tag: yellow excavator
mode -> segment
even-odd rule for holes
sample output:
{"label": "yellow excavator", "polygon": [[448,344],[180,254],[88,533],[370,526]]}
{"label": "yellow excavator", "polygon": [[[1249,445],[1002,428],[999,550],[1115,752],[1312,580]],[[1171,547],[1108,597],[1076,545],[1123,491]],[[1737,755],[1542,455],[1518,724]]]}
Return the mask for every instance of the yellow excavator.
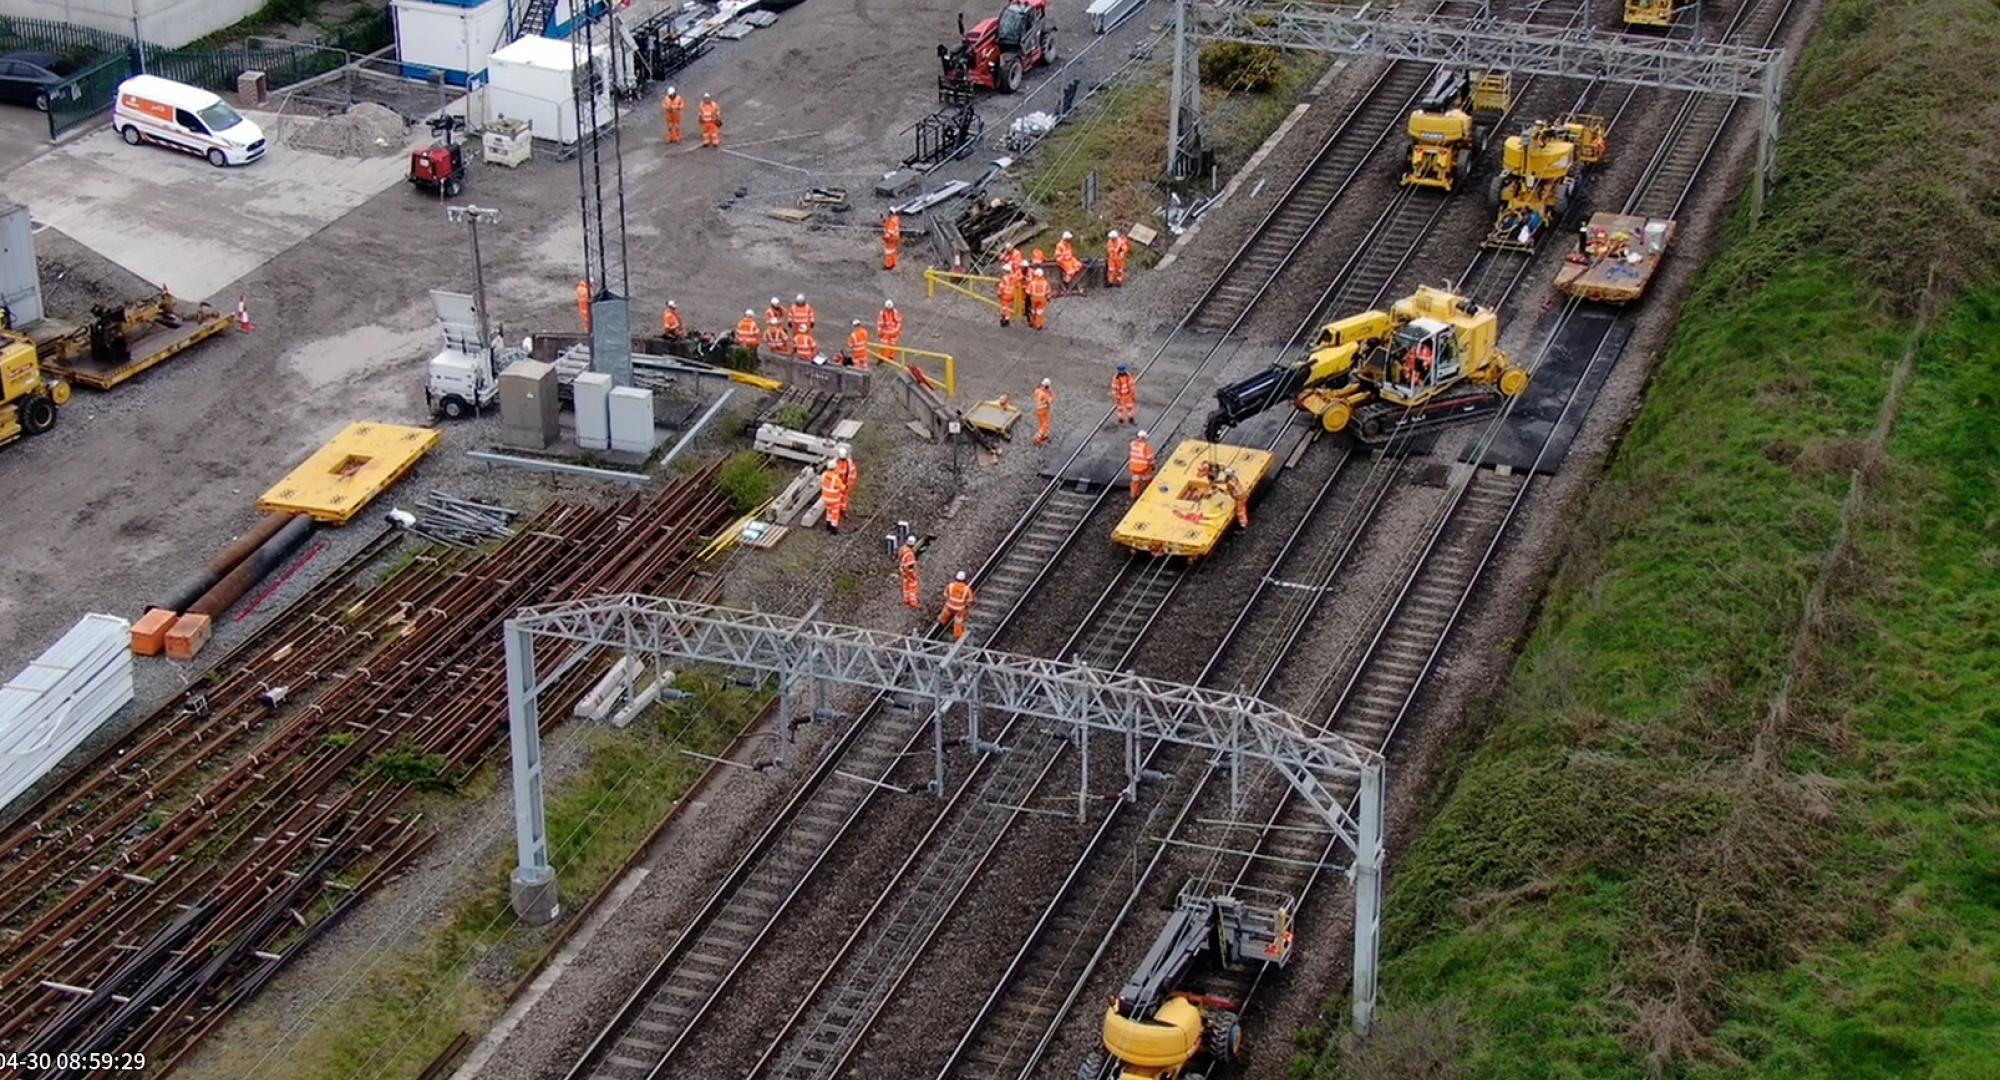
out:
{"label": "yellow excavator", "polygon": [[1555,121],[1537,120],[1526,132],[1506,138],[1501,171],[1491,184],[1488,196],[1496,211],[1496,223],[1483,245],[1492,248],[1531,251],[1541,234],[1567,214],[1584,166],[1602,163],[1607,153],[1607,122],[1600,116],[1572,114]]}
{"label": "yellow excavator", "polygon": [[1291,897],[1261,892],[1254,896],[1209,895],[1184,888],[1165,927],[1105,1013],[1102,1042],[1109,1059],[1078,1073],[1127,1080],[1217,1080],[1235,1070],[1243,1045],[1240,1023],[1242,977],[1268,965],[1286,966],[1293,946],[1292,922],[1295,903]]}
{"label": "yellow excavator", "polygon": [[1624,22],[1629,26],[1671,27],[1679,9],[1690,5],[1694,0],[1626,0],[1624,7]]}
{"label": "yellow excavator", "polygon": [[45,433],[56,425],[59,408],[69,402],[71,390],[67,382],[46,376],[41,367],[35,346],[29,338],[7,329],[0,329],[0,446],[26,436]]}
{"label": "yellow excavator", "polygon": [[1204,436],[1213,443],[1228,429],[1285,401],[1317,417],[1328,433],[1350,432],[1362,444],[1381,445],[1400,432],[1464,420],[1496,408],[1507,398],[1517,397],[1527,389],[1530,375],[1499,350],[1497,313],[1449,291],[1423,286],[1385,311],[1370,310],[1323,326],[1305,358],[1276,362],[1263,371],[1217,391],[1218,408],[1207,417]]}

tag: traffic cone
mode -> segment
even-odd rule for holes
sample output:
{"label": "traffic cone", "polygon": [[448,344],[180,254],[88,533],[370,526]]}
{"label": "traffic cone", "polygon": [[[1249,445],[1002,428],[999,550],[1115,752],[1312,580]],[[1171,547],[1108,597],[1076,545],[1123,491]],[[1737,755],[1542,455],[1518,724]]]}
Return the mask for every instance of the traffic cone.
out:
{"label": "traffic cone", "polygon": [[255,329],[248,313],[245,298],[240,295],[236,309],[236,315],[237,329],[243,333],[250,333]]}

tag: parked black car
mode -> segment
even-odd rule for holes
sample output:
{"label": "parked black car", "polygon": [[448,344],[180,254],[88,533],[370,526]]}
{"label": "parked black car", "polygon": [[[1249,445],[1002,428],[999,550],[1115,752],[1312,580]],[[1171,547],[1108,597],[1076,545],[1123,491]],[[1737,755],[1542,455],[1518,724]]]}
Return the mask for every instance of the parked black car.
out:
{"label": "parked black car", "polygon": [[24,51],[0,55],[0,100],[18,104],[30,104],[43,112],[49,108],[49,88],[79,71],[79,66],[53,53]]}

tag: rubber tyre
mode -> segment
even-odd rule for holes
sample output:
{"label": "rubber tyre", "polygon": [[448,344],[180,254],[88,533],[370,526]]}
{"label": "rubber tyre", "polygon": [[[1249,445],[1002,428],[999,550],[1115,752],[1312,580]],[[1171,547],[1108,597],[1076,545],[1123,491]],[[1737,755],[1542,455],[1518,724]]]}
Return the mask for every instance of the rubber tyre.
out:
{"label": "rubber tyre", "polygon": [[33,104],[38,111],[45,113],[49,111],[50,105],[50,99],[46,91],[39,91],[35,96]]}
{"label": "rubber tyre", "polygon": [[1044,44],[1042,61],[1043,65],[1052,67],[1058,63],[1057,35],[1054,31],[1046,32],[1043,39]]}
{"label": "rubber tyre", "polygon": [[129,124],[120,129],[121,137],[127,145],[136,146],[140,144],[142,138],[136,126]]}
{"label": "rubber tyre", "polygon": [[462,190],[463,186],[462,180],[455,176],[446,181],[443,187],[443,195],[448,198],[458,196]]}
{"label": "rubber tyre", "polygon": [[1505,179],[1504,175],[1494,177],[1488,186],[1487,195],[1489,205],[1496,211],[1500,208],[1502,201],[1501,193]]}
{"label": "rubber tyre", "polygon": [[46,394],[36,394],[22,401],[19,408],[21,425],[26,434],[35,435],[47,432],[56,425],[58,413],[55,405]]}
{"label": "rubber tyre", "polygon": [[471,406],[463,398],[456,395],[448,395],[442,400],[440,411],[446,419],[455,421],[464,419],[472,414]]}
{"label": "rubber tyre", "polygon": [[226,157],[220,149],[211,148],[206,155],[208,162],[213,166],[219,168],[225,168],[228,163]]}
{"label": "rubber tyre", "polygon": [[1019,57],[1011,55],[1002,59],[996,80],[996,90],[1001,93],[1010,94],[1018,91],[1023,81],[1023,73]]}

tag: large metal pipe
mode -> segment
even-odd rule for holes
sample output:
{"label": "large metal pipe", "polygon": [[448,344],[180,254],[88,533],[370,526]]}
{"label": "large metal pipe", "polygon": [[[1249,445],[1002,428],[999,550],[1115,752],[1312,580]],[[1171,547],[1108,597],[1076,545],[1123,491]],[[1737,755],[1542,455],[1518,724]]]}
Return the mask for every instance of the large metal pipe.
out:
{"label": "large metal pipe", "polygon": [[207,615],[212,619],[223,613],[259,581],[283,564],[309,537],[316,523],[310,516],[301,514],[291,517],[281,529],[240,562],[188,608],[188,613]]}
{"label": "large metal pipe", "polygon": [[184,612],[248,556],[281,530],[294,516],[281,511],[267,514],[250,530],[237,537],[213,557],[203,570],[183,581],[158,607],[177,612]]}

